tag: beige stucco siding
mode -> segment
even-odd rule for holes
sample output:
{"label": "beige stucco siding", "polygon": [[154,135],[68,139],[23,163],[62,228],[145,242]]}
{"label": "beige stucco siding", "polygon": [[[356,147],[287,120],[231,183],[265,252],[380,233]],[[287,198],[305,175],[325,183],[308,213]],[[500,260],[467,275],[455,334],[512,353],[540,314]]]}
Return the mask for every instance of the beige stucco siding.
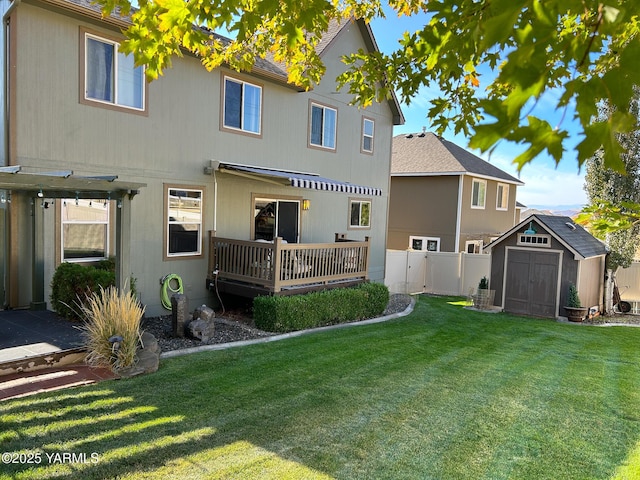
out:
{"label": "beige stucco siding", "polygon": [[[335,232],[348,233],[349,238],[360,239],[370,235],[372,242],[370,277],[375,280],[383,280],[392,124],[392,114],[387,102],[362,110],[349,105],[350,96],[336,92],[334,79],[343,68],[338,59],[341,54],[366,47],[355,24],[340,34],[330,52],[325,55],[327,71],[324,82],[309,93],[302,93],[281,84],[223,69],[207,72],[194,57],[174,58],[172,68],[148,86],[148,112],[144,115],[122,112],[80,103],[80,56],[81,27],[99,35],[118,36],[116,31],[22,2],[13,14],[12,27],[15,36],[12,78],[15,120],[11,125],[10,136],[13,153],[10,163],[45,171],[69,169],[80,175],[118,174],[119,179],[148,184],[132,202],[132,269],[142,301],[148,305],[148,313],[159,313],[159,278],[171,272],[182,275],[192,306],[209,301],[210,295],[205,288],[207,245],[203,244],[202,259],[163,260],[164,230],[163,195],[165,183],[203,188],[204,194],[204,233],[213,228],[216,215],[218,234],[245,239],[249,237],[252,193],[277,193],[311,199],[311,209],[302,214],[302,242],[324,242],[332,240]],[[329,178],[383,189],[383,196],[373,197],[371,229],[348,230],[349,195],[278,186],[218,175],[218,209],[215,213],[214,177],[202,172],[211,159],[229,162],[316,173]],[[263,86],[262,129],[260,138],[220,130],[221,84],[224,73]],[[337,148],[335,152],[308,148],[309,103],[311,99],[338,110]],[[375,120],[374,155],[360,153],[362,115]],[[50,242],[46,254],[46,287],[55,269],[54,242]],[[53,208],[45,213],[46,236],[53,239],[57,235]],[[30,293],[28,288],[22,289],[25,297]]]}

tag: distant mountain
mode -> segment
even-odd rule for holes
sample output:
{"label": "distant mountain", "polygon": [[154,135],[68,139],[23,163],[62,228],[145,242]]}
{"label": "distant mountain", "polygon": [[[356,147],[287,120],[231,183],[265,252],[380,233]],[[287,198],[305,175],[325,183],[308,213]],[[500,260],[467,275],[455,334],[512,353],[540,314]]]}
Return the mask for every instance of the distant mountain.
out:
{"label": "distant mountain", "polygon": [[551,215],[567,216],[572,217],[579,213],[584,206],[580,204],[573,205],[527,205],[527,209],[522,210],[521,218],[525,218],[533,213],[537,213]]}

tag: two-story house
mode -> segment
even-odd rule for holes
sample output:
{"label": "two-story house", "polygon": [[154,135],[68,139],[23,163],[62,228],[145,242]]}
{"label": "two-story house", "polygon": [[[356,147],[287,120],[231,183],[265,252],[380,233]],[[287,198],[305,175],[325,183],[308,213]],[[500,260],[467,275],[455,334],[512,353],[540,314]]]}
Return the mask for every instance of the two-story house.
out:
{"label": "two-story house", "polygon": [[[366,268],[366,278],[381,282],[384,276],[392,128],[404,120],[395,97],[362,110],[349,105],[350,95],[336,91],[335,77],[345,68],[339,58],[346,52],[377,49],[370,26],[358,21],[333,25],[319,48],[327,69],[323,81],[308,93],[288,83],[281,66],[260,59],[250,74],[219,68],[209,73],[195,56],[185,54],[157,81],[146,83],[143,68],[118,51],[128,19],[116,16],[103,18],[98,7],[85,0],[4,0],[6,98],[5,107],[4,167],[0,171],[0,224],[7,233],[0,245],[0,265],[3,269],[2,304],[11,307],[46,304],[52,274],[61,262],[89,263],[115,254],[120,282],[132,275],[139,297],[151,316],[162,312],[159,281],[168,274],[179,275],[192,306],[211,302],[211,269],[221,286],[235,282],[273,290],[316,281],[321,284],[356,278]],[[334,242],[337,232],[356,242],[350,251]],[[210,246],[217,256],[209,260]]]}
{"label": "two-story house", "polygon": [[431,251],[481,253],[484,246],[519,222],[519,207],[516,202],[516,187],[523,185],[521,181],[466,150],[432,133],[423,132],[418,134],[397,135],[393,139],[390,197],[387,245],[389,249],[400,250],[410,249]]}

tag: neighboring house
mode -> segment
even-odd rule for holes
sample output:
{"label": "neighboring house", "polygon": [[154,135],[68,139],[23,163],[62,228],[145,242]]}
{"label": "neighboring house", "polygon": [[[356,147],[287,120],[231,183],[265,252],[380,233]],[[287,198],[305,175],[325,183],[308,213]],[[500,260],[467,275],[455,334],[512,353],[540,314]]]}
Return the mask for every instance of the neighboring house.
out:
{"label": "neighboring house", "polygon": [[411,249],[432,251],[482,253],[482,247],[517,223],[520,208],[516,202],[517,187],[523,185],[521,181],[464,149],[432,133],[397,135],[393,139],[390,197],[387,248],[398,250]]}
{"label": "neighboring house", "polygon": [[522,221],[486,247],[491,254],[490,289],[495,290],[494,304],[511,313],[553,318],[565,315],[564,309],[570,284],[576,285],[583,307],[595,307],[601,312],[603,305],[603,298],[606,246],[567,216],[543,215],[535,214]]}
{"label": "neighboring house", "polygon": [[[4,65],[7,82],[4,167],[0,173],[1,199],[0,224],[10,232],[0,243],[0,265],[5,271],[2,303],[10,307],[44,307],[49,296],[49,284],[56,267],[65,261],[88,263],[116,254],[120,285],[130,276],[136,278],[136,288],[149,316],[162,312],[159,280],[171,272],[180,276],[192,306],[211,302],[214,297],[208,290],[210,231],[256,253],[256,244],[284,244],[329,243],[321,258],[314,249],[276,259],[274,250],[262,251],[262,258],[236,255],[243,273],[226,271],[217,256],[212,263],[220,280],[250,281],[257,270],[271,269],[257,284],[272,280],[274,266],[287,264],[289,285],[293,274],[333,281],[365,272],[366,278],[382,282],[384,274],[392,128],[404,121],[396,98],[361,109],[349,105],[350,95],[336,91],[335,77],[345,68],[339,59],[347,52],[378,49],[369,25],[359,21],[332,26],[318,50],[327,68],[325,79],[308,93],[288,83],[285,72],[276,64],[260,59],[251,73],[239,73],[222,67],[209,73],[192,54],[173,59],[173,66],[159,80],[146,84],[143,70],[117,51],[128,18],[101,16],[100,9],[86,0],[24,0],[4,3],[7,59]],[[352,240],[370,240],[362,250],[331,250],[336,232]],[[341,254],[340,270],[319,274],[319,262],[338,262],[336,252]]]}

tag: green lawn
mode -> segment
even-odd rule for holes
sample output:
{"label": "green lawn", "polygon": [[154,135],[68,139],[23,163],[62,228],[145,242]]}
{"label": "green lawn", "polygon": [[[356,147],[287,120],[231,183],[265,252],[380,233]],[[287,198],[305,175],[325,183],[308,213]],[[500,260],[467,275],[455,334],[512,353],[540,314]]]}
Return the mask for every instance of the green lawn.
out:
{"label": "green lawn", "polygon": [[579,479],[640,478],[640,327],[590,327],[463,310],[454,298],[421,298],[412,315],[385,323],[321,332],[282,341],[164,360],[156,374],[0,403],[0,452],[21,453],[40,464],[8,464],[0,465],[0,478],[176,478],[183,480],[194,478],[399,479]]}

